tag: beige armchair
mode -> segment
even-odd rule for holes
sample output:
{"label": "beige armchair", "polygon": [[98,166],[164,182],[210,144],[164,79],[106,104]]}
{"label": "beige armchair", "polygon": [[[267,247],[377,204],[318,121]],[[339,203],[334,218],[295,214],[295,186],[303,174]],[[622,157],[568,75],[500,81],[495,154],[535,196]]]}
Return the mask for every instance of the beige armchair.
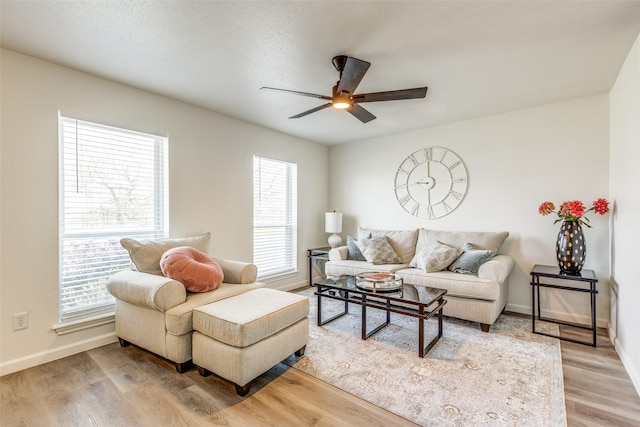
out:
{"label": "beige armchair", "polygon": [[[162,252],[172,247],[188,245],[196,247],[192,238],[187,239],[169,239],[151,242],[137,242],[124,238],[122,243],[130,252],[133,265],[140,271],[144,263],[149,272],[130,270],[118,272],[107,280],[107,289],[116,299],[115,321],[116,333],[122,346],[133,344],[150,351],[175,363],[178,373],[190,368],[192,356],[193,310],[209,303],[227,298],[255,289],[266,286],[256,281],[257,269],[254,264],[228,260],[216,259],[224,273],[224,280],[220,287],[212,291],[201,293],[189,293],[180,282],[154,273],[159,271],[158,263]],[[153,257],[149,258],[143,249],[144,244],[154,251]],[[198,237],[207,241],[199,246],[208,246],[209,233]]]}

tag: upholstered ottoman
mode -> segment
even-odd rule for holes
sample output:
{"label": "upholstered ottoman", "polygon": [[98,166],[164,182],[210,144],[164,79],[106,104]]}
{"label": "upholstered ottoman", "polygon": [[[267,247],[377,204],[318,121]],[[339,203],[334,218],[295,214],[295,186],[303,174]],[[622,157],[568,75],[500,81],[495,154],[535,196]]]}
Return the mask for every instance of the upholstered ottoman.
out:
{"label": "upholstered ottoman", "polygon": [[308,314],[309,310],[308,298],[282,291],[265,288],[261,288],[206,305],[193,310],[193,328],[192,353],[193,361],[201,375],[206,376],[213,372],[219,376],[234,383],[237,393],[242,396],[248,393],[252,380],[268,370],[294,352],[299,356],[303,354],[308,340],[309,330]]}

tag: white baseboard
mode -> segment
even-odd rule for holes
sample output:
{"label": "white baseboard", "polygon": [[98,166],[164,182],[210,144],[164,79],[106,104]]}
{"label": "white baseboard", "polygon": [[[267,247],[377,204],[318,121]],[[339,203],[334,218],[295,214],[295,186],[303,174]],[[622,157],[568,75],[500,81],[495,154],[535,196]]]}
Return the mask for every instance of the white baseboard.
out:
{"label": "white baseboard", "polygon": [[[558,320],[580,324],[589,325],[591,324],[591,319],[589,316],[577,315],[568,315],[567,313],[547,310],[542,310],[542,316],[546,318],[556,319]],[[532,310],[531,306],[512,304],[507,304],[506,311],[524,314],[531,316]],[[609,319],[603,318],[596,318],[596,327],[609,328]]]}
{"label": "white baseboard", "polygon": [[283,284],[269,283],[268,286],[270,288],[285,291],[290,291],[310,286],[306,280],[305,281],[288,284]]}
{"label": "white baseboard", "polygon": [[610,334],[610,338],[618,355],[620,358],[626,371],[630,378],[637,392],[640,396],[640,367],[637,362],[636,358],[630,357],[625,350],[625,349],[616,338],[616,337]]}
{"label": "white baseboard", "polygon": [[106,334],[58,348],[11,360],[0,364],[0,376],[16,372],[66,357],[112,343],[117,342],[117,338],[114,332]]}

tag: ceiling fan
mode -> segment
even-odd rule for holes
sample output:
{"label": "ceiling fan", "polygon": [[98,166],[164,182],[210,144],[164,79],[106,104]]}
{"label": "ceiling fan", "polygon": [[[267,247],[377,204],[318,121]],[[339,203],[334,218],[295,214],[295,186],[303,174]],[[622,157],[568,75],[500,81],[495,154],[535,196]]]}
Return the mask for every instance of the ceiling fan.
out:
{"label": "ceiling fan", "polygon": [[371,112],[359,105],[359,103],[422,98],[426,97],[427,87],[360,94],[354,94],[355,91],[371,64],[368,62],[344,55],[340,55],[333,58],[333,65],[340,74],[340,79],[332,89],[332,96],[328,96],[304,92],[268,87],[260,88],[322,99],[330,102],[322,105],[290,117],[290,119],[300,118],[329,107],[346,110],[362,122],[366,123],[376,118]]}

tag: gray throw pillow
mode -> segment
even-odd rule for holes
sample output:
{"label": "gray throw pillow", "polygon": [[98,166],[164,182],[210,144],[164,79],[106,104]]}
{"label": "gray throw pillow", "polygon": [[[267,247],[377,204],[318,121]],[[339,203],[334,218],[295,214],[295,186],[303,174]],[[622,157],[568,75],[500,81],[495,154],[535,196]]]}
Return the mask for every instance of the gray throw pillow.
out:
{"label": "gray throw pillow", "polygon": [[477,247],[470,243],[466,243],[461,249],[463,250],[462,254],[449,266],[449,270],[461,274],[477,274],[480,266],[491,258],[493,254],[491,250],[485,250],[477,249]]}
{"label": "gray throw pillow", "polygon": [[357,246],[359,247],[367,262],[374,264],[397,264],[401,263],[401,259],[389,243],[386,237],[378,237],[367,239],[363,239],[356,242]]}
{"label": "gray throw pillow", "polygon": [[355,260],[364,261],[366,260],[360,249],[356,243],[357,239],[350,235],[347,235],[348,256],[347,259],[350,260]]}
{"label": "gray throw pillow", "polygon": [[460,255],[462,251],[458,249],[442,243],[438,242],[422,249],[415,255],[410,264],[411,267],[418,268],[428,273],[440,271],[444,270],[450,264]]}

